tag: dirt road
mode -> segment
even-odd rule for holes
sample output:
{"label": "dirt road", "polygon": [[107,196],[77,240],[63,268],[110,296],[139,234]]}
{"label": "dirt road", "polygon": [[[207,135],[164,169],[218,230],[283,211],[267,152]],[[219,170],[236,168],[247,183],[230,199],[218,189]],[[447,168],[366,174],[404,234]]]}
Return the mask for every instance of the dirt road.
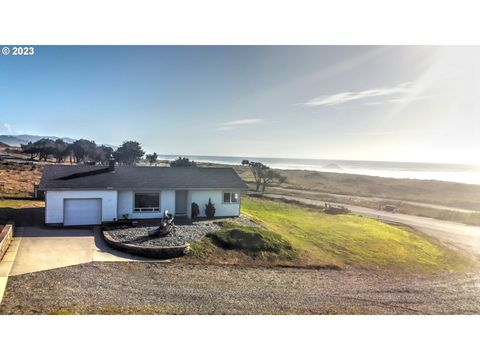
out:
{"label": "dirt road", "polygon": [[299,189],[292,189],[290,188],[284,190],[280,187],[272,187],[273,190],[280,191],[276,194],[282,194],[282,190],[290,193],[294,193],[298,194],[302,197],[311,196],[324,196],[327,198],[332,198],[339,202],[343,202],[347,203],[352,200],[365,201],[381,203],[400,203],[407,204],[441,210],[445,210],[464,213],[469,214],[474,213],[479,211],[470,209],[448,206],[433,204],[426,203],[407,200],[391,199],[382,198],[378,197],[373,197],[353,195],[347,195],[305,190]]}

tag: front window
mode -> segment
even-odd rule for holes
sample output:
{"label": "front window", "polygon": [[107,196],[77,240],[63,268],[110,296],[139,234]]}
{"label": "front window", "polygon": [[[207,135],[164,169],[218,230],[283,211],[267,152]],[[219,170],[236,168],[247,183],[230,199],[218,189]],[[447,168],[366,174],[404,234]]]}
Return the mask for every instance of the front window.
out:
{"label": "front window", "polygon": [[223,202],[226,203],[238,203],[239,201],[239,194],[235,192],[224,192],[223,195]]}
{"label": "front window", "polygon": [[135,193],[134,208],[134,212],[152,212],[160,210],[160,197],[159,193]]}

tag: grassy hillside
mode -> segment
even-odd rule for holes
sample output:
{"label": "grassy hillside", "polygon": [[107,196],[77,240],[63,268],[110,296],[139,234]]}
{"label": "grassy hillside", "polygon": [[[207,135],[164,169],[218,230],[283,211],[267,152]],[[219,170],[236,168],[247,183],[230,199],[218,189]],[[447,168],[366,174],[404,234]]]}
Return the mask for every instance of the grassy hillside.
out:
{"label": "grassy hillside", "polygon": [[431,239],[422,236],[407,229],[388,225],[375,220],[353,215],[328,215],[320,211],[308,209],[300,206],[256,198],[244,197],[242,201],[242,212],[256,220],[269,230],[275,232],[290,243],[294,249],[298,250],[302,263],[309,264],[332,264],[340,266],[351,265],[425,271],[434,270],[460,270],[467,267],[469,261],[461,255]]}

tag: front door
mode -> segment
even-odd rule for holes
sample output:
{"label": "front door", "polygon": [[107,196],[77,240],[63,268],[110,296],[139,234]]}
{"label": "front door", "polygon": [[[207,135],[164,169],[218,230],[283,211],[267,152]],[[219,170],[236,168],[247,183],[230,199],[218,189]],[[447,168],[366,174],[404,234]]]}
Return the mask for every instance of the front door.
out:
{"label": "front door", "polygon": [[187,215],[187,191],[185,190],[177,190],[175,194],[175,215],[178,216]]}

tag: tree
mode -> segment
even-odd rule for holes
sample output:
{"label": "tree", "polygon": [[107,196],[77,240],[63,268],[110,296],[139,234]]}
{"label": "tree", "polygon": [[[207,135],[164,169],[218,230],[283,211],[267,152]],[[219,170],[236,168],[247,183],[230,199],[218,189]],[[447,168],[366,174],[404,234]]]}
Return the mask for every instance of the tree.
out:
{"label": "tree", "polygon": [[282,183],[286,181],[286,177],[282,175],[273,169],[268,168],[266,169],[261,170],[260,175],[262,185],[262,189],[261,190],[263,194],[265,191],[266,186],[275,182],[280,183]]}
{"label": "tree", "polygon": [[114,151],[111,147],[104,145],[103,145],[96,147],[96,148],[92,158],[95,162],[98,162],[102,164],[107,165],[109,160],[114,152]]}
{"label": "tree", "polygon": [[57,139],[56,141],[55,139],[54,146],[53,155],[55,158],[57,162],[63,162],[68,155],[68,153],[70,149],[68,145],[65,141],[61,139]]}
{"label": "tree", "polygon": [[73,147],[73,143],[71,144],[67,144],[67,149],[65,150],[66,156],[65,155],[66,159],[68,157],[70,164],[73,164],[74,160]]}
{"label": "tree", "polygon": [[200,210],[198,204],[196,202],[192,202],[191,207],[191,215],[192,219],[195,219],[200,214]]}
{"label": "tree", "polygon": [[135,141],[124,141],[122,145],[114,152],[114,156],[117,161],[125,165],[134,165],[140,159],[144,156],[145,153],[139,143]]}
{"label": "tree", "polygon": [[190,158],[182,157],[177,157],[179,158],[175,160],[170,162],[170,167],[196,167],[197,165],[194,161],[189,159]]}
{"label": "tree", "polygon": [[209,200],[207,204],[205,206],[205,214],[208,219],[210,219],[214,217],[216,209],[215,208],[214,203],[211,202],[211,198],[209,198]]}
{"label": "tree", "polygon": [[75,162],[77,163],[84,162],[88,159],[95,160],[97,146],[94,141],[90,141],[85,139],[80,139],[75,141],[72,145],[72,150]]}
{"label": "tree", "polygon": [[256,185],[256,191],[259,191],[261,188],[262,194],[265,190],[267,185],[271,184],[275,182],[280,183],[285,182],[286,178],[276,171],[272,169],[260,162],[252,162],[248,160],[243,160],[241,165],[248,165],[254,177]]}
{"label": "tree", "polygon": [[38,151],[38,149],[31,141],[27,143],[29,144],[21,144],[21,148],[23,153],[30,155],[30,159],[32,160],[37,156],[39,156]]}
{"label": "tree", "polygon": [[270,169],[265,165],[260,162],[248,162],[248,165],[254,177],[256,185],[256,191],[260,191],[259,190],[262,183],[262,179],[261,175],[264,170]]}
{"label": "tree", "polygon": [[48,161],[48,157],[52,155],[55,155],[56,148],[55,143],[53,140],[44,138],[44,139],[39,140],[40,146],[40,156],[44,161]]}
{"label": "tree", "polygon": [[147,154],[146,157],[146,159],[149,163],[151,165],[155,164],[157,162],[158,158],[158,154],[155,152],[151,154]]}
{"label": "tree", "polygon": [[40,160],[47,161],[49,156],[55,154],[55,143],[52,139],[43,138],[35,142],[30,142],[26,145],[22,145],[22,152],[27,153],[25,154],[30,154],[32,161],[36,156]]}
{"label": "tree", "polygon": [[72,163],[72,158],[77,163],[84,162],[88,160],[106,164],[114,150],[111,147],[103,145],[97,146],[94,141],[83,139],[76,140],[74,143],[70,144],[61,139],[53,140],[47,138],[43,138],[33,143],[31,142],[25,145],[21,145],[23,153],[30,154],[32,161],[36,156],[40,160],[47,161],[49,156],[53,156],[57,162],[64,162],[69,156]]}

